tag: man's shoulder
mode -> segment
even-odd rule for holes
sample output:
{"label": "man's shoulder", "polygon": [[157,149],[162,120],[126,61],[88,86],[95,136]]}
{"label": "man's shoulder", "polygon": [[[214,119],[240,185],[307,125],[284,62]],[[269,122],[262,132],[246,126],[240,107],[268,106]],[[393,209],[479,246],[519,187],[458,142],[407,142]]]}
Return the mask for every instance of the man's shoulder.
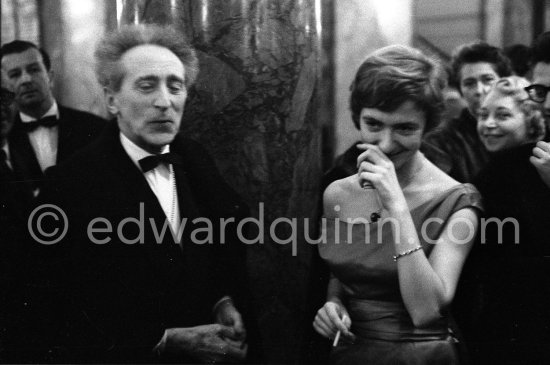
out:
{"label": "man's shoulder", "polygon": [[54,170],[59,174],[65,174],[67,173],[79,175],[88,175],[92,176],[100,169],[102,164],[108,159],[109,152],[112,148],[112,146],[109,142],[109,138],[103,133],[80,149],[77,150],[65,159],[46,171]]}
{"label": "man's shoulder", "polygon": [[107,120],[95,114],[89,112],[68,107],[62,105],[58,105],[59,112],[61,121],[70,121],[71,125],[78,125],[79,130],[83,128],[92,130],[98,132],[104,127],[107,122]]}
{"label": "man's shoulder", "polygon": [[59,104],[58,103],[58,107],[61,117],[65,115],[82,117],[86,119],[101,121],[105,122],[106,120],[100,116],[90,112],[73,108]]}

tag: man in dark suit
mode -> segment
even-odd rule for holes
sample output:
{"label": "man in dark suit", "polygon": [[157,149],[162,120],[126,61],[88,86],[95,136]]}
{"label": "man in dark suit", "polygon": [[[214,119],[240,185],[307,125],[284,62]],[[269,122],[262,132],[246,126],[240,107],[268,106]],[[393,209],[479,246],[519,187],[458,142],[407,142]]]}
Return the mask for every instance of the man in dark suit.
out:
{"label": "man in dark suit", "polygon": [[[52,75],[50,58],[46,52],[31,42],[16,40],[1,46],[1,66],[10,87],[15,93],[15,102],[19,112],[16,116],[14,125],[8,141],[10,152],[20,154],[22,158],[21,167],[31,176],[24,176],[27,180],[33,182],[35,190],[39,189],[43,178],[43,172],[49,167],[63,160],[95,138],[104,126],[105,122],[102,118],[89,113],[65,107],[56,102],[52,93]],[[14,166],[15,171],[20,174],[19,166]]]}
{"label": "man in dark suit", "polygon": [[[246,333],[241,313],[243,288],[246,278],[243,251],[237,228],[238,220],[247,214],[247,209],[218,172],[214,163],[200,145],[178,134],[188,90],[195,80],[199,66],[194,51],[181,34],[169,29],[150,25],[123,28],[100,42],[96,52],[98,79],[104,88],[109,112],[115,116],[98,139],[62,163],[48,170],[44,189],[39,198],[39,204],[53,204],[66,215],[67,234],[56,244],[40,245],[40,257],[49,257],[41,272],[48,276],[59,300],[56,323],[60,323],[51,335],[60,354],[56,361],[83,362],[140,362],[163,361],[192,362],[233,362],[243,360],[247,354]],[[35,221],[45,233],[63,232],[60,221]],[[41,243],[53,243],[52,236],[40,236]]]}

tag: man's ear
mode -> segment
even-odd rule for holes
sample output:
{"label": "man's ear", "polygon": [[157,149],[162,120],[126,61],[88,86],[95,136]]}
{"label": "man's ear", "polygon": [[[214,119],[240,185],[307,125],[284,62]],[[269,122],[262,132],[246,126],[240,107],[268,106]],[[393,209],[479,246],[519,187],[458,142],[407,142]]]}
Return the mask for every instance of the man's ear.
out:
{"label": "man's ear", "polygon": [[119,112],[117,99],[116,94],[109,86],[107,86],[103,88],[106,102],[107,109],[110,114],[114,116],[116,116]]}
{"label": "man's ear", "polygon": [[49,69],[51,70],[47,71],[48,76],[49,80],[49,86],[51,90],[53,90],[54,84],[54,74],[53,70]]}

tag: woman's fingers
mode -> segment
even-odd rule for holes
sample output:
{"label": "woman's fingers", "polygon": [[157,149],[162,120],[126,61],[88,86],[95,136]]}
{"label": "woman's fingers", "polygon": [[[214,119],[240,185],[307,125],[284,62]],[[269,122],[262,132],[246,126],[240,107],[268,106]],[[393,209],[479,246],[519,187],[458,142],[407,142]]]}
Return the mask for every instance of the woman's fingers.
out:
{"label": "woman's fingers", "polygon": [[317,332],[325,337],[329,338],[333,337],[334,332],[336,331],[333,331],[322,321],[317,318],[316,319],[313,323],[314,328]]}
{"label": "woman's fingers", "polygon": [[357,159],[359,166],[359,163],[365,160],[369,161],[375,164],[379,164],[390,161],[390,160],[380,149],[377,145],[363,143],[356,146],[361,149],[365,149],[365,152],[361,153]]}

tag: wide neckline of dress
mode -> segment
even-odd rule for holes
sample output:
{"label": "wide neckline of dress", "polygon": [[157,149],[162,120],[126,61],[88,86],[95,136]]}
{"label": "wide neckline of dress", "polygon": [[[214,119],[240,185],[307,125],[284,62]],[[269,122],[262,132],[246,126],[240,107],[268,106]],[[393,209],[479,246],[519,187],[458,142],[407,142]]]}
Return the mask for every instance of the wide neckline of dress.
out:
{"label": "wide neckline of dress", "polygon": [[[425,210],[429,209],[433,206],[440,204],[445,199],[456,191],[460,190],[464,190],[472,192],[476,192],[477,190],[473,184],[469,183],[460,183],[441,192],[432,199],[430,199],[408,210],[414,216],[417,211],[421,209]],[[341,224],[350,225],[355,225],[359,224],[364,226],[366,225],[359,222],[348,222],[348,219],[343,220],[343,219],[338,218],[338,220]],[[378,225],[380,221],[384,222],[384,218],[376,222],[369,222],[369,225]],[[336,221],[336,217],[335,219],[328,219],[329,223]],[[363,217],[358,217],[357,220],[366,219]]]}

